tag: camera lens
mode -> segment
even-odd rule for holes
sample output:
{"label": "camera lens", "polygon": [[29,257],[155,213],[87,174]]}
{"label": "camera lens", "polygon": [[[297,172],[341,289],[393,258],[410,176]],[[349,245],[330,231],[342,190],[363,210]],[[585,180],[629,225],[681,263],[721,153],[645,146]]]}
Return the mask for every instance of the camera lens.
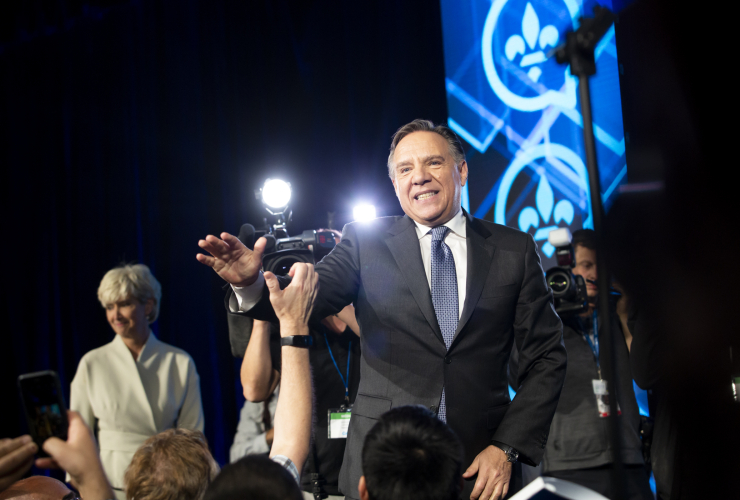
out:
{"label": "camera lens", "polygon": [[570,284],[570,280],[568,275],[563,271],[558,269],[553,272],[547,276],[547,280],[548,284],[556,297],[564,295],[568,290]]}
{"label": "camera lens", "polygon": [[266,266],[266,270],[270,271],[279,276],[286,276],[295,262],[313,263],[313,259],[309,256],[301,254],[295,254],[292,253],[283,255],[276,258]]}

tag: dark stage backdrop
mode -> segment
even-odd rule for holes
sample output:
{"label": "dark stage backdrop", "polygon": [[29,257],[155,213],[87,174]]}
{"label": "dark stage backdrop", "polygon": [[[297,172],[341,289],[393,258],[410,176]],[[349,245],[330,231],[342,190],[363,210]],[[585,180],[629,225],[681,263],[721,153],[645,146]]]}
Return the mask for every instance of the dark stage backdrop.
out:
{"label": "dark stage backdrop", "polygon": [[84,2],[59,2],[77,9],[55,18],[16,12],[16,28],[5,18],[0,55],[0,162],[3,174],[2,214],[5,323],[2,329],[2,438],[26,432],[15,383],[18,374],[45,369],[59,371],[68,401],[70,383],[83,354],[110,341],[113,335],[95,293],[106,270],[126,260],[149,264],[163,288],[161,314],[153,330],[164,341],[187,350],[194,359],[200,375],[207,436],[218,462],[226,462],[242,399],[237,362],[230,356],[221,279],[195,260],[198,238],[225,230],[236,232],[243,222],[260,223],[263,214],[253,194],[267,177],[281,175],[294,184],[294,233],[326,225],[326,211],[336,211],[337,227],[348,221],[354,199],[374,202],[381,216],[402,213],[384,169],[390,137],[398,126],[420,116],[444,123],[447,116],[439,2],[400,1],[348,2],[178,0],[114,2],[112,7],[94,9]]}

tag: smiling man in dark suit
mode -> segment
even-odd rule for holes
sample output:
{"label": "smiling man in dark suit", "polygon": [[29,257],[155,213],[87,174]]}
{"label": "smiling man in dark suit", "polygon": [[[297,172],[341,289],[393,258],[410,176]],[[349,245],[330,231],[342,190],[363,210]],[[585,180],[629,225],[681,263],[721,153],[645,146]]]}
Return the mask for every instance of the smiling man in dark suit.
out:
{"label": "smiling man in dark suit", "polygon": [[[357,487],[361,472],[361,453],[365,436],[380,415],[394,407],[416,403],[428,407],[455,430],[465,447],[465,498],[502,499],[508,491],[514,461],[536,466],[541,459],[565,374],[566,354],[562,342],[562,325],[554,310],[534,241],[528,234],[472,217],[461,208],[461,190],[469,176],[464,152],[456,135],[448,127],[417,119],[398,130],[392,140],[388,164],[390,178],[406,216],[378,218],[371,222],[347,224],[341,242],[316,268],[320,278],[320,291],[313,311],[318,318],[334,314],[353,302],[361,329],[362,353],[360,388],[353,408],[339,488],[350,498],[359,498]],[[198,245],[212,256],[196,256],[233,286],[229,307],[259,319],[274,320],[260,268],[265,241],[260,239],[251,252],[233,236],[223,232],[220,238],[210,235]],[[507,364],[513,341],[520,352],[517,397],[510,401],[507,382]]]}

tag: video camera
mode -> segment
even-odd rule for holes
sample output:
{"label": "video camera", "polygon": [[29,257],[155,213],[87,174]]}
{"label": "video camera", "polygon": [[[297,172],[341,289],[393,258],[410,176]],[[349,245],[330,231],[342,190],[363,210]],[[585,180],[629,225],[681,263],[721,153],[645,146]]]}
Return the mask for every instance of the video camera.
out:
{"label": "video camera", "polygon": [[305,230],[300,236],[289,237],[285,231],[275,231],[274,228],[263,230],[257,230],[250,224],[245,224],[241,226],[238,238],[251,250],[254,246],[254,242],[261,237],[266,237],[267,243],[263,259],[263,269],[281,276],[287,274],[294,263],[301,262],[315,264],[325,257],[336,246],[335,233],[328,231]]}
{"label": "video camera", "polygon": [[571,244],[571,232],[566,228],[561,228],[549,232],[548,241],[555,249],[558,266],[550,268],[545,274],[547,284],[552,290],[557,314],[562,318],[575,314],[582,313],[588,309],[586,282],[582,276],[573,274],[572,269],[576,264],[574,250]]}
{"label": "video camera", "polygon": [[241,226],[238,238],[248,248],[253,249],[255,241],[261,237],[265,237],[267,242],[263,258],[263,270],[282,276],[287,275],[293,264],[299,262],[314,264],[319,262],[324,257],[336,246],[335,235],[332,231],[326,231],[306,230],[299,236],[290,237],[287,232],[286,225],[290,220],[292,213],[288,206],[291,196],[290,183],[277,179],[267,179],[263,187],[255,192],[256,197],[262,201],[267,211],[273,218],[273,224],[269,225],[264,218],[264,230],[257,230],[250,224],[245,224]]}

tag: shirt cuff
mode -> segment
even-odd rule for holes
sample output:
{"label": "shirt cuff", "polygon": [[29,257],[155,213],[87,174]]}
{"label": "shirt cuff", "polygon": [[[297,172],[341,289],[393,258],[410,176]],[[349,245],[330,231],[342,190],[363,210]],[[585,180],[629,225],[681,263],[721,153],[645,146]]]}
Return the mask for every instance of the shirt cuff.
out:
{"label": "shirt cuff", "polygon": [[243,287],[239,287],[232,285],[230,285],[235,294],[238,306],[238,310],[234,310],[232,305],[230,306],[231,312],[245,312],[250,310],[258,303],[261,298],[263,289],[265,285],[265,281],[262,270],[260,271],[256,281],[250,285]]}

